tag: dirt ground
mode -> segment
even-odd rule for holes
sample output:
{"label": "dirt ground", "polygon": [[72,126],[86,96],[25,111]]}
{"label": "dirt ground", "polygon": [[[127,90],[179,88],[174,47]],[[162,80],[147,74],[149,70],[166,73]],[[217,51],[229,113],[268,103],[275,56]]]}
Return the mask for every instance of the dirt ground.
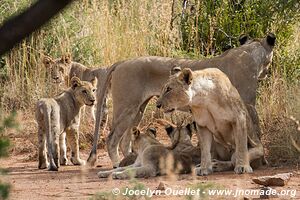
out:
{"label": "dirt ground", "polygon": [[[290,192],[291,195],[279,195],[277,199],[300,199],[300,170],[298,166],[270,167],[255,170],[253,174],[236,175],[234,172],[217,173],[204,177],[200,177],[193,174],[167,177],[167,176],[153,178],[132,180],[124,180],[100,179],[96,176],[98,171],[112,168],[111,163],[107,153],[104,149],[100,149],[98,153],[98,167],[92,168],[76,166],[62,166],[58,172],[51,172],[37,169],[36,125],[32,117],[26,119],[27,125],[20,133],[16,134],[12,132],[7,133],[12,142],[12,149],[9,157],[0,160],[0,167],[8,169],[9,173],[4,176],[0,176],[0,180],[11,184],[11,188],[10,199],[24,200],[31,199],[112,199],[149,199],[148,197],[138,197],[119,195],[117,196],[112,194],[113,188],[117,188],[122,192],[126,191],[125,188],[144,190],[155,190],[159,183],[164,183],[166,188],[172,188],[161,191],[161,194],[155,195],[150,199],[201,199],[205,198],[210,199],[244,199],[244,197],[258,198],[260,195],[249,195],[240,193],[240,195],[234,196],[235,192],[241,189],[259,190],[263,187],[253,183],[252,178],[265,175],[271,175],[288,172],[294,174],[284,187],[271,187],[278,192]],[[186,188],[198,189],[202,192],[201,196],[184,194],[182,195],[175,195]],[[209,192],[215,189],[233,191],[230,196],[209,194]],[[169,143],[167,136],[159,126],[157,138],[165,144]],[[84,160],[88,157],[89,147],[85,147],[81,152],[81,156]],[[166,195],[171,191],[174,195]],[[198,142],[193,137],[193,143]]]}

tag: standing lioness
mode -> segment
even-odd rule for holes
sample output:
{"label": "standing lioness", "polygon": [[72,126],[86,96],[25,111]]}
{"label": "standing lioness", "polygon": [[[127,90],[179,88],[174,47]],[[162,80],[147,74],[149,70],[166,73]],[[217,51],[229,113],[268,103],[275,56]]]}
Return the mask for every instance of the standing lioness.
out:
{"label": "standing lioness", "polygon": [[[38,124],[39,159],[38,169],[42,169],[47,168],[49,164],[47,159],[46,146],[47,144],[47,150],[50,162],[49,170],[57,171],[60,164],[59,160],[65,164],[67,159],[66,157],[65,134],[66,133],[71,146],[72,154],[71,160],[73,164],[79,165],[83,165],[86,163],[79,158],[79,131],[78,131],[80,119],[80,110],[85,105],[91,106],[94,105],[95,99],[95,82],[91,83],[90,82],[82,81],[77,77],[73,77],[71,80],[71,87],[59,95],[53,98],[43,98],[37,102],[36,111],[36,120]],[[60,150],[59,139],[61,142],[61,148],[62,159],[59,154]]]}
{"label": "standing lioness", "polygon": [[210,68],[192,72],[190,69],[186,68],[171,76],[164,87],[161,95],[157,102],[157,106],[167,112],[172,111],[175,109],[189,106],[193,116],[200,129],[198,133],[201,139],[201,167],[196,169],[197,175],[206,175],[212,173],[211,148],[213,138],[218,143],[226,148],[230,152],[235,152],[232,156],[232,161],[235,173],[249,173],[253,171],[250,165],[250,161],[260,159],[264,154],[262,145],[258,137],[253,129],[253,124],[246,108],[236,88],[231,83],[227,76],[217,68]]}

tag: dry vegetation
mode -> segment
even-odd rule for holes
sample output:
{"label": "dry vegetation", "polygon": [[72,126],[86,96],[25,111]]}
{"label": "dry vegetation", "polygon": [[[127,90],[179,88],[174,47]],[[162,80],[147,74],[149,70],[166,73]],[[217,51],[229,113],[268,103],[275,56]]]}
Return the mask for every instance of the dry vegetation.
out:
{"label": "dry vegetation", "polygon": [[[197,58],[214,56],[220,53],[229,46],[234,47],[237,43],[237,37],[242,33],[248,33],[253,37],[262,37],[270,30],[277,35],[277,42],[271,74],[268,78],[260,84],[257,106],[261,121],[261,125],[263,133],[262,138],[270,161],[274,164],[278,161],[282,162],[293,158],[293,162],[299,162],[299,154],[290,141],[291,135],[298,143],[300,137],[293,122],[290,119],[290,115],[300,120],[300,91],[299,87],[300,67],[300,42],[299,3],[292,1],[284,5],[278,1],[240,1],[244,4],[231,3],[235,1],[190,1],[186,8],[182,10],[182,1],[146,0],[106,0],[100,1],[92,0],[74,1],[67,10],[60,14],[47,25],[17,46],[9,53],[0,59],[0,109],[5,113],[16,109],[20,114],[18,118],[22,119],[23,129],[22,134],[15,136],[12,132],[10,136],[22,141],[26,138],[23,150],[13,147],[16,152],[26,151],[26,148],[35,149],[36,141],[36,126],[33,116],[33,106],[39,98],[53,95],[47,86],[46,70],[42,67],[41,58],[45,55],[56,57],[68,52],[72,54],[74,60],[93,67],[107,66],[117,61],[139,56],[150,55]],[[29,6],[34,1],[28,0],[17,1],[3,0],[0,7],[0,23],[4,21],[7,17]],[[81,147],[85,147],[91,138],[89,134],[94,126],[86,121],[82,125],[85,141]],[[154,107],[149,104],[143,123],[151,118]]]}

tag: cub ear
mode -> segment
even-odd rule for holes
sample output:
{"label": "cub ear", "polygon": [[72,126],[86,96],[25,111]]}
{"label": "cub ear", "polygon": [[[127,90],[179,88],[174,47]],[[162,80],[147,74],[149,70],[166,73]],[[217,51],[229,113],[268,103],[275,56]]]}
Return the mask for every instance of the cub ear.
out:
{"label": "cub ear", "polygon": [[96,77],[91,80],[91,84],[92,84],[94,88],[95,86],[96,88],[97,84],[98,81]]}
{"label": "cub ear", "polygon": [[44,56],[43,59],[43,63],[45,66],[46,67],[50,67],[52,63],[54,63],[53,59],[52,58],[48,56]]}
{"label": "cub ear", "polygon": [[136,140],[137,136],[138,138],[140,134],[140,130],[136,127],[133,127],[131,131],[132,133],[132,135]]}
{"label": "cub ear", "polygon": [[188,131],[188,134],[191,139],[192,136],[192,125],[191,124],[187,124],[186,127]]}
{"label": "cub ear", "polygon": [[148,133],[155,138],[156,138],[157,134],[157,132],[156,128],[152,127],[151,126],[148,130]]}
{"label": "cub ear", "polygon": [[271,33],[269,33],[266,38],[267,43],[271,46],[273,46],[271,47],[275,46],[276,37],[275,34]]}
{"label": "cub ear", "polygon": [[72,89],[74,89],[79,86],[81,85],[81,81],[78,77],[74,76],[75,77],[72,77],[71,81],[71,85]]}
{"label": "cub ear", "polygon": [[61,60],[63,63],[70,64],[72,60],[71,61],[71,56],[68,52],[68,54],[62,55]]}
{"label": "cub ear", "polygon": [[193,79],[193,77],[191,69],[187,68],[184,68],[181,73],[180,72],[178,79],[179,77],[179,80],[189,85],[190,85]]}
{"label": "cub ear", "polygon": [[243,35],[240,35],[239,40],[240,45],[242,45],[246,43],[249,39],[249,36],[245,34],[241,34]]}
{"label": "cub ear", "polygon": [[174,128],[172,125],[169,124],[165,126],[165,129],[168,135],[171,136],[169,135],[173,132]]}
{"label": "cub ear", "polygon": [[181,71],[181,67],[179,66],[175,66],[177,65],[173,66],[173,67],[170,71],[170,75],[172,75],[176,74]]}

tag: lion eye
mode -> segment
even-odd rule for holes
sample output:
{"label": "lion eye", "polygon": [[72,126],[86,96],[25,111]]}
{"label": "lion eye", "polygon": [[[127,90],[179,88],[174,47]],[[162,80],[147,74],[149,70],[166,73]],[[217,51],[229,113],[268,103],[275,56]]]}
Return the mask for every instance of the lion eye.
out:
{"label": "lion eye", "polygon": [[87,94],[87,91],[85,90],[81,91],[85,94]]}
{"label": "lion eye", "polygon": [[92,89],[92,92],[95,92],[96,90],[97,89]]}

